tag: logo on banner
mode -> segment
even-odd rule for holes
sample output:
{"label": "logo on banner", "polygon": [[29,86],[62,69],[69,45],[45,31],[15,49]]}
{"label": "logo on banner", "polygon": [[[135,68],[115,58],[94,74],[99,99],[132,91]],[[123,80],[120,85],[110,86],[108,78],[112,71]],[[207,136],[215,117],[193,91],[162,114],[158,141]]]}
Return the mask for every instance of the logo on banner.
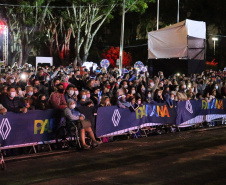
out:
{"label": "logo on banner", "polygon": [[206,100],[202,100],[202,110],[213,109],[218,109],[218,110],[222,109],[223,110],[224,109],[224,105],[223,100],[213,99],[215,100],[210,101],[212,102],[207,102]]}
{"label": "logo on banner", "polygon": [[190,101],[188,101],[190,100],[186,101],[186,106],[185,107],[188,112],[192,114],[193,114],[193,108]]}
{"label": "logo on banner", "polygon": [[2,136],[3,140],[6,140],[11,130],[11,128],[10,124],[8,120],[8,118],[3,118],[3,119],[0,126],[0,135]]}
{"label": "logo on banner", "polygon": [[112,121],[115,127],[117,127],[119,124],[121,117],[120,113],[119,113],[118,109],[115,109],[112,117]]}
{"label": "logo on banner", "polygon": [[44,132],[51,133],[52,131],[50,126],[52,121],[54,120],[50,119],[50,120],[48,119],[44,120],[35,120],[34,123],[34,134],[44,134]]}
{"label": "logo on banner", "polygon": [[141,119],[145,116],[146,117],[150,116],[150,117],[152,116],[165,118],[163,117],[170,117],[170,115],[168,109],[166,105],[162,106],[157,105],[156,107],[156,105],[152,106],[148,105],[143,105],[143,107],[139,107],[136,111],[136,119]]}

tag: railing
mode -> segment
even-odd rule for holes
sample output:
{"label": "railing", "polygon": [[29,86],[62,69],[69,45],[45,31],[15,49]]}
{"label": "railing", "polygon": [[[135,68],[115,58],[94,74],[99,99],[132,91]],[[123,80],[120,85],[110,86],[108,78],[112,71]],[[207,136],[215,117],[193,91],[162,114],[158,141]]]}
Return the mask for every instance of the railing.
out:
{"label": "railing", "polygon": [[[214,100],[208,103],[204,100],[195,101],[194,99],[190,101],[178,102],[177,107],[170,108],[165,104],[147,104],[143,105],[136,110],[136,112],[132,112],[127,108],[123,109],[116,106],[106,107],[102,107],[98,109],[95,128],[94,129],[95,117],[93,114],[93,108],[86,107],[83,111],[89,114],[86,117],[93,120],[93,128],[96,132],[96,137],[104,137],[122,134],[129,131],[149,126],[153,126],[167,124],[174,124],[180,127],[187,127],[205,121],[209,122],[215,119],[223,118],[224,121],[226,117],[226,100]],[[9,112],[5,115],[0,115],[0,143],[2,148],[11,148],[55,142],[56,136],[56,131],[59,125],[62,114],[63,113],[58,110],[49,109],[44,111],[40,110],[28,111],[26,114]]]}

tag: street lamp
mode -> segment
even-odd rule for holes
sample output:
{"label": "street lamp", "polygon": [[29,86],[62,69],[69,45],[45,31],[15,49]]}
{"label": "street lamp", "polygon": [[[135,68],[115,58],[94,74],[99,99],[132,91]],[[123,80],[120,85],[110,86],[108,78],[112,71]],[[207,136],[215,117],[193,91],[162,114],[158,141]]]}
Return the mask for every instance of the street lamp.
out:
{"label": "street lamp", "polygon": [[157,31],[159,28],[159,0],[157,2]]}
{"label": "street lamp", "polygon": [[177,18],[177,23],[179,23],[179,6],[180,2],[179,1],[181,0],[178,0],[178,5]]}
{"label": "street lamp", "polygon": [[123,53],[124,37],[124,30],[125,14],[125,0],[123,0],[122,5],[122,15],[121,30],[121,35],[120,42],[120,46],[119,61],[120,59],[119,65],[119,67],[120,77],[122,73],[123,57]]}
{"label": "street lamp", "polygon": [[[159,0],[157,0],[157,31],[159,28]],[[178,4],[177,13],[177,23],[179,23],[179,10],[180,4],[180,0],[178,0]]]}
{"label": "street lamp", "polygon": [[218,41],[218,38],[214,37],[212,39],[214,43],[214,57],[215,55],[215,49],[216,41]]}

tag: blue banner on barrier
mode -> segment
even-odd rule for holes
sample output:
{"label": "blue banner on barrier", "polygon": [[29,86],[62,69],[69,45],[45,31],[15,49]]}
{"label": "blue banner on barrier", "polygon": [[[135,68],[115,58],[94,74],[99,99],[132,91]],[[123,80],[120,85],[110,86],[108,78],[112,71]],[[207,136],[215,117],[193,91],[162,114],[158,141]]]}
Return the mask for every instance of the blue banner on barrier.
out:
{"label": "blue banner on barrier", "polygon": [[[96,122],[96,133],[97,137],[101,137],[121,134],[133,130],[147,126],[150,126],[166,124],[176,124],[180,127],[187,127],[201,122],[205,120],[208,121],[219,118],[226,117],[226,99],[220,100],[215,99],[210,102],[203,100],[198,101],[194,100],[178,102],[177,109],[173,108],[169,108],[166,104],[146,104],[138,108],[136,112],[132,112],[127,108],[123,109],[116,106],[106,107],[99,107]],[[55,138],[55,127],[59,122],[62,115],[60,111],[51,109],[44,111],[41,110],[29,111],[25,114],[9,112],[5,115],[0,115],[0,142],[1,146],[8,146],[42,142],[56,139]],[[87,118],[92,119],[89,121],[94,122],[94,118],[93,114],[94,112],[93,108],[84,107],[80,111],[86,114]]]}
{"label": "blue banner on barrier", "polygon": [[0,142],[1,146],[19,145],[23,144],[39,142],[47,141],[55,139],[54,134],[55,136],[54,129],[54,128],[57,122],[59,122],[60,116],[59,111],[55,110],[47,110],[43,111],[41,110],[37,110],[35,111],[29,111],[25,114],[9,112],[4,116],[0,115]]}
{"label": "blue banner on barrier", "polygon": [[178,102],[177,109],[177,123],[180,127],[185,126],[189,126],[206,121],[210,121],[219,118],[225,117],[226,115],[226,100],[221,100],[215,99],[209,102],[205,100],[193,100]]}
{"label": "blue banner on barrier", "polygon": [[134,130],[141,127],[148,126],[167,124],[175,124],[176,120],[176,112],[175,108],[170,108],[165,104],[145,104],[137,109],[136,112],[131,112],[128,108],[124,109],[120,108],[116,106],[108,107],[102,107],[98,109],[96,127],[96,133],[97,137],[115,135],[121,134],[131,130]]}

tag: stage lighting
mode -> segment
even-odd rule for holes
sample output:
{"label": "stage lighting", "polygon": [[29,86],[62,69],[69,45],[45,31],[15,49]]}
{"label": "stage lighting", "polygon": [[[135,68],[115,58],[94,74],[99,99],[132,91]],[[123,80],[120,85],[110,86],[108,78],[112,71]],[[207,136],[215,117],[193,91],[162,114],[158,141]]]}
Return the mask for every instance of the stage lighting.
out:
{"label": "stage lighting", "polygon": [[177,73],[177,76],[180,76],[180,73]]}

